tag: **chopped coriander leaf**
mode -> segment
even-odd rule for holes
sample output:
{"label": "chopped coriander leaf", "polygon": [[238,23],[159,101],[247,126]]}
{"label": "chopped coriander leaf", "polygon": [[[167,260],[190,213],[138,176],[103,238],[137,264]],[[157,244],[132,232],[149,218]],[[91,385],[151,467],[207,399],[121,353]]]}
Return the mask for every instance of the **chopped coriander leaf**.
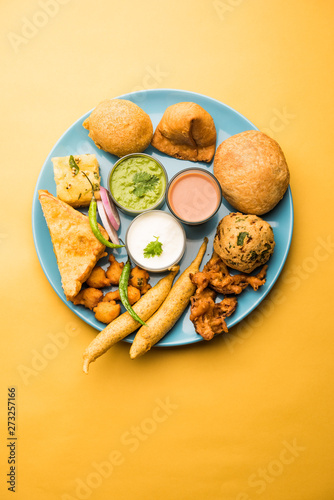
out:
{"label": "chopped coriander leaf", "polygon": [[147,245],[144,249],[144,257],[146,258],[150,258],[156,256],[154,255],[160,256],[163,250],[162,247],[162,243],[158,241],[159,237],[154,236],[155,239],[156,237],[156,240],[149,243]]}
{"label": "chopped coriander leaf", "polygon": [[142,172],[137,172],[133,177],[134,188],[133,193],[138,197],[142,197],[148,191],[153,190],[155,186],[159,181],[159,177],[153,174],[144,171]]}
{"label": "chopped coriander leaf", "polygon": [[271,248],[271,245],[268,243],[265,244],[265,249],[261,252],[261,256],[262,255],[266,254]]}
{"label": "chopped coriander leaf", "polygon": [[245,237],[250,235],[249,234],[248,232],[240,232],[238,235],[237,240],[237,244],[238,246],[242,246],[244,242]]}

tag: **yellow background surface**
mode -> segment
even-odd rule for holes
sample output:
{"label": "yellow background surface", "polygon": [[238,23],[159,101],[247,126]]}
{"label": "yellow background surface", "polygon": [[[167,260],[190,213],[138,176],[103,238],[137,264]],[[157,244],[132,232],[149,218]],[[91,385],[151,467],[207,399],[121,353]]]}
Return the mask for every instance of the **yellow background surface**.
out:
{"label": "yellow background surface", "polygon": [[[333,154],[333,68],[333,3],[328,0],[231,0],[109,1],[67,0],[39,1],[1,1],[1,187],[2,213],[0,224],[1,280],[0,497],[23,500],[124,499],[241,500],[332,500],[334,496],[333,378],[334,374],[333,305]],[[225,338],[169,350],[155,349],[138,361],[130,361],[128,343],[120,342],[95,363],[87,377],[82,372],[82,353],[96,332],[73,314],[53,291],[39,264],[32,237],[31,214],[33,191],[44,160],[64,130],[105,97],[114,97],[141,88],[174,88],[200,92],[232,106],[281,143],[289,164],[295,212],[295,227],[290,253],[280,279],[260,307]],[[7,388],[15,385],[17,392],[16,494],[8,491]],[[49,360],[44,354],[57,333],[63,333],[68,342]],[[155,79],[148,77],[154,70],[158,75]]]}

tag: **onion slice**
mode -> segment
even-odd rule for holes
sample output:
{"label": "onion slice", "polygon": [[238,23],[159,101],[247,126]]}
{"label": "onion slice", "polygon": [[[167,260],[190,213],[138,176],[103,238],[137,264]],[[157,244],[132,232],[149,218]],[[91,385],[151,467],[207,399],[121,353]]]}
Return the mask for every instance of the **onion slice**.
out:
{"label": "onion slice", "polygon": [[119,244],[119,241],[118,236],[116,231],[109,221],[102,201],[101,200],[97,200],[97,204],[98,212],[102,222],[102,224],[104,228],[107,232],[110,238],[111,242],[115,244]]}
{"label": "onion slice", "polygon": [[100,189],[100,194],[101,198],[105,211],[106,214],[111,224],[117,232],[120,226],[120,218],[116,207],[110,195],[109,191],[101,186]]}

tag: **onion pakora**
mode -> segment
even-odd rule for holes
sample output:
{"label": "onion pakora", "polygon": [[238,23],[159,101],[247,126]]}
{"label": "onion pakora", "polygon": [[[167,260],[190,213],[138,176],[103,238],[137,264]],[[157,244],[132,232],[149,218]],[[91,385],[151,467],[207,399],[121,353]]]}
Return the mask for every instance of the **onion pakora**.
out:
{"label": "onion pakora", "polygon": [[227,267],[215,251],[212,256],[208,263],[204,266],[203,271],[197,273],[191,276],[192,282],[197,286],[199,293],[208,286],[209,286],[216,291],[225,295],[232,294],[240,294],[249,284],[255,291],[266,282],[266,275],[267,265],[263,266],[262,270],[257,275],[253,276],[242,274],[230,275]]}
{"label": "onion pakora", "polygon": [[[191,308],[190,319],[194,324],[196,332],[202,336],[205,340],[211,340],[215,335],[229,332],[224,319],[232,315],[237,306],[237,300],[236,295],[239,295],[249,284],[255,291],[266,282],[266,275],[267,265],[263,266],[262,270],[255,276],[251,276],[243,274],[230,275],[226,265],[215,251],[211,258],[204,267],[203,270],[190,275],[191,282],[197,286],[196,291],[191,300]],[[215,303],[217,292],[227,296],[221,302]]]}
{"label": "onion pakora", "polygon": [[225,318],[231,315],[235,311],[237,304],[237,300],[235,296],[224,298],[220,303],[215,303],[216,292],[206,287],[202,292],[194,294],[191,298],[191,312],[190,319],[194,324],[196,332],[202,336],[206,340],[211,340],[214,336],[223,332],[227,333],[228,329],[225,320]]}

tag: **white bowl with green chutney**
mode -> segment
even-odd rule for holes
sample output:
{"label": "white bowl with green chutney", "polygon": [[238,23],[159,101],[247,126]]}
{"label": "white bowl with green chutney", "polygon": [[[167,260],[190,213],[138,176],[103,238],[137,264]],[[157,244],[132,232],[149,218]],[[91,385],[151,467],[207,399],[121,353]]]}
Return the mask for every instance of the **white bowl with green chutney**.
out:
{"label": "white bowl with green chutney", "polygon": [[160,161],[145,153],[132,153],[121,158],[117,161],[109,173],[108,184],[111,195],[114,202],[120,210],[129,215],[137,215],[147,210],[157,209],[162,206],[165,200],[165,194],[168,181],[167,173]]}

